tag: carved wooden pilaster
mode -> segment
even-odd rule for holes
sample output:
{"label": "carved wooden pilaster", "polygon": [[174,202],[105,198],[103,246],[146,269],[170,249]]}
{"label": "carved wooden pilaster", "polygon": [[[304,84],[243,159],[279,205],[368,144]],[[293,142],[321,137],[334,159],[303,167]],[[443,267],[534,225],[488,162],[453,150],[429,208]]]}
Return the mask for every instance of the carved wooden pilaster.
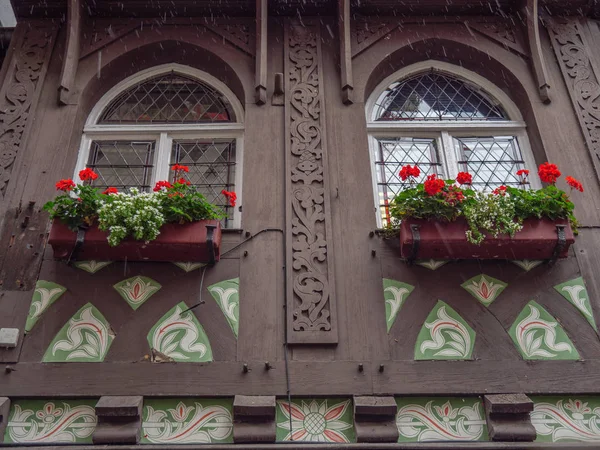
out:
{"label": "carved wooden pilaster", "polygon": [[548,79],[540,38],[539,29],[539,21],[538,0],[526,0],[526,4],[525,13],[527,38],[529,46],[532,67],[536,81],[537,81],[540,99],[545,103],[550,103],[550,99]]}
{"label": "carved wooden pilaster", "polygon": [[500,394],[496,395],[488,395],[484,396],[486,418],[490,439],[494,441],[523,442],[530,442],[535,440],[536,436],[536,431],[531,422],[530,414],[534,407],[532,400],[524,394]]}
{"label": "carved wooden pilaster", "polygon": [[5,397],[0,397],[0,443],[2,443],[4,439],[4,436],[9,417],[9,414],[11,402],[9,398]]}
{"label": "carved wooden pilaster", "polygon": [[92,440],[94,444],[137,444],[141,437],[141,416],[143,404],[143,396],[103,396],[96,405],[95,410],[98,419],[98,423],[92,436]]}
{"label": "carved wooden pilaster", "polygon": [[67,5],[68,9],[67,20],[67,32],[66,43],[63,56],[61,75],[60,80],[58,101],[60,105],[66,105],[73,102],[74,92],[74,82],[78,66],[80,50],[80,37],[82,14],[82,7],[81,0],[68,0]]}
{"label": "carved wooden pilaster", "polygon": [[547,24],[553,47],[582,130],[594,165],[596,176],[600,179],[600,113],[600,87],[598,75],[595,71],[591,63],[589,48],[586,42],[579,23],[576,19],[561,23],[548,19]]}
{"label": "carved wooden pilaster", "polygon": [[353,104],[353,78],[352,65],[351,42],[351,32],[350,27],[351,23],[350,16],[350,0],[338,0],[338,32],[340,47],[341,87],[342,91],[342,100],[344,104]]}
{"label": "carved wooden pilaster", "polygon": [[233,432],[233,438],[235,443],[274,443],[276,439],[276,424],[275,420],[276,408],[276,401],[275,396],[252,396],[236,395],[233,404],[234,423]]}
{"label": "carved wooden pilaster", "polygon": [[332,238],[330,208],[330,194],[327,181],[327,158],[322,71],[321,41],[319,23],[298,22],[289,19],[285,26],[286,122],[286,231],[287,246],[286,265],[288,283],[287,300],[288,342],[294,344],[329,344],[338,343],[332,257]]}
{"label": "carved wooden pilaster", "polygon": [[255,100],[257,104],[262,105],[266,103],[267,97],[267,32],[268,10],[267,0],[256,0],[256,61],[255,84]]}
{"label": "carved wooden pilaster", "polygon": [[355,427],[357,442],[385,442],[394,443],[398,441],[399,433],[396,423],[397,405],[393,396],[386,397],[354,396],[353,400],[354,408]]}
{"label": "carved wooden pilaster", "polygon": [[41,90],[48,66],[48,61],[51,54],[56,34],[56,26],[48,20],[27,22],[18,24],[14,39],[15,48],[6,75],[4,82],[0,90],[0,192],[4,196],[18,152],[25,146],[35,109]]}

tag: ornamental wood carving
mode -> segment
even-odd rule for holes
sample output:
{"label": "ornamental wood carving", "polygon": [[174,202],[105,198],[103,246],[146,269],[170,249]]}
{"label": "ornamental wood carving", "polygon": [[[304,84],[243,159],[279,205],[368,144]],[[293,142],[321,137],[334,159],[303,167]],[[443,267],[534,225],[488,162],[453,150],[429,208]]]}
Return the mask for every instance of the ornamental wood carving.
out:
{"label": "ornamental wood carving", "polygon": [[559,23],[555,21],[548,21],[548,28],[551,38],[553,47],[580,123],[595,169],[596,174],[600,179],[600,90],[599,79],[592,66],[584,37],[578,22],[574,20],[566,23]]}
{"label": "ornamental wood carving", "polygon": [[398,23],[378,18],[368,18],[360,17],[352,22],[351,31],[352,49],[351,53],[353,58],[374,44],[382,38],[398,27]]}
{"label": "ornamental wood carving", "polygon": [[337,333],[331,248],[331,226],[329,208],[329,194],[326,177],[327,171],[325,120],[323,109],[323,90],[320,29],[318,25],[289,21],[285,33],[286,69],[286,156],[287,172],[286,188],[287,198],[286,202],[287,276],[288,281],[287,300],[288,342],[310,344],[337,343]]}
{"label": "ornamental wood carving", "polygon": [[47,69],[48,60],[53,46],[56,30],[50,22],[32,22],[22,25],[24,29],[15,45],[15,50],[4,83],[0,92],[0,192],[5,195],[6,190],[17,154],[24,145],[24,136],[31,126],[31,121]]}
{"label": "ornamental wood carving", "polygon": [[485,36],[493,41],[502,45],[507,49],[514,51],[522,56],[529,57],[528,53],[525,48],[523,41],[518,29],[513,26],[511,22],[505,21],[497,20],[493,22],[465,22],[466,26]]}

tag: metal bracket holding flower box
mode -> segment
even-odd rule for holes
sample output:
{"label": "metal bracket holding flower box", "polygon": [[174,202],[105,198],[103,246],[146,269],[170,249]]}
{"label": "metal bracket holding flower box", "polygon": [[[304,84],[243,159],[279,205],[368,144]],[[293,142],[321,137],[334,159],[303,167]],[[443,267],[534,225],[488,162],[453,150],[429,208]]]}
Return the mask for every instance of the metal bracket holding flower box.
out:
{"label": "metal bracket holding flower box", "polygon": [[107,239],[109,233],[99,230],[96,225],[86,229],[82,228],[75,232],[56,219],[52,224],[48,242],[52,246],[55,258],[65,260],[102,260],[111,261],[126,260],[131,261],[198,262],[211,265],[220,260],[221,232],[221,227],[218,220],[203,220],[181,224],[168,223],[161,227],[159,236],[154,240],[147,242],[135,240],[131,238],[126,239],[116,246],[110,246]]}
{"label": "metal bracket holding flower box", "polygon": [[531,218],[524,220],[522,229],[512,237],[505,234],[495,237],[488,234],[480,245],[470,243],[466,238],[465,233],[469,228],[465,219],[458,219],[453,222],[409,218],[402,221],[400,228],[400,249],[401,257],[411,262],[417,259],[447,260],[452,259],[468,259],[553,260],[567,257],[569,248],[574,242],[574,235],[567,219],[552,220]]}

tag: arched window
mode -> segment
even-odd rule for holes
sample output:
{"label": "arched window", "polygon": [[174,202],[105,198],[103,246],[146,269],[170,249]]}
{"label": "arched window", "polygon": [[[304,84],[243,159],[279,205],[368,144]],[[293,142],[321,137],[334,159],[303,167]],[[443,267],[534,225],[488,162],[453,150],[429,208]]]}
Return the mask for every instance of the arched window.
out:
{"label": "arched window", "polygon": [[[241,202],[241,158],[243,130],[243,111],[241,105],[232,92],[222,83],[207,73],[181,65],[169,64],[143,71],[121,82],[104,95],[92,111],[86,123],[75,173],[88,166],[100,175],[93,183],[99,187],[115,187],[121,190],[136,187],[149,192],[158,180],[173,180],[172,164],[188,165],[187,180],[211,202],[223,208],[228,213],[223,226],[240,227],[239,206]],[[236,207],[230,207],[221,193],[223,189],[237,192],[238,199]]]}
{"label": "arched window", "polygon": [[[446,178],[454,178],[460,170],[473,174],[473,188],[489,192],[502,184],[527,189],[531,186],[520,184],[515,172],[524,168],[532,169],[534,165],[526,132],[526,126],[518,109],[501,90],[485,79],[463,68],[440,62],[429,61],[410,66],[385,79],[375,90],[367,103],[367,121],[375,197],[379,226],[390,224],[389,205],[395,195],[409,184],[400,180],[399,173],[401,166],[417,164],[421,171],[420,183],[428,175],[434,173]],[[530,183],[539,188],[539,180],[531,169]]]}

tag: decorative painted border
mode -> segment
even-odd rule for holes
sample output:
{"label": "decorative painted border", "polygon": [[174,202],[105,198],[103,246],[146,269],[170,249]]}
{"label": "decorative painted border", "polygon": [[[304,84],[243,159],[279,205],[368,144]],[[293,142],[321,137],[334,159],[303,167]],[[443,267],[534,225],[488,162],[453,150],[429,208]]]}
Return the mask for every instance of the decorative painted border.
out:
{"label": "decorative painted border", "polygon": [[571,396],[567,397],[532,397],[534,404],[534,410],[531,414],[531,421],[537,432],[536,442],[581,442],[600,441],[600,397],[582,396]]}

